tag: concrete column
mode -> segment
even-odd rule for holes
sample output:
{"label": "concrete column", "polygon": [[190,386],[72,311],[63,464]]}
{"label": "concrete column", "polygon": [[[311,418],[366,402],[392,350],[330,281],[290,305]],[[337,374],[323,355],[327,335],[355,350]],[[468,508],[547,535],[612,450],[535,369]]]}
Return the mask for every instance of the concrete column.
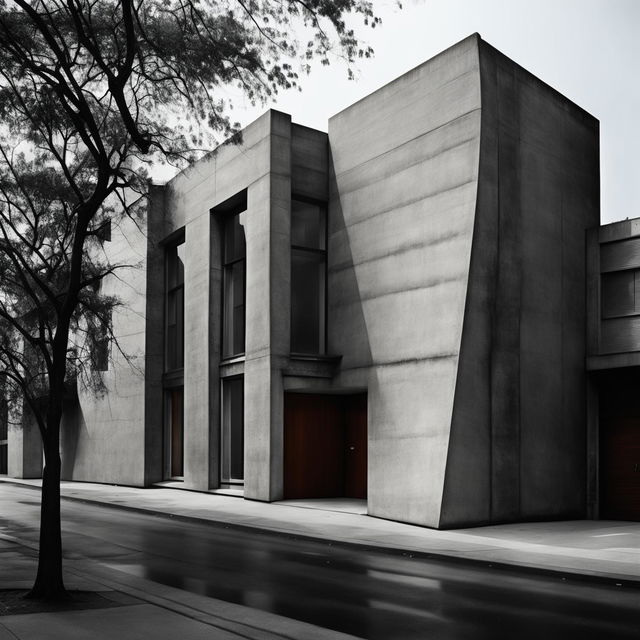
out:
{"label": "concrete column", "polygon": [[210,458],[210,409],[209,405],[210,377],[209,347],[210,343],[210,241],[212,220],[208,210],[186,224],[185,234],[184,327],[184,473],[185,487],[202,490],[209,490],[210,482],[209,462]]}
{"label": "concrete column", "polygon": [[290,333],[290,215],[291,185],[291,122],[289,116],[271,111],[270,172],[248,188],[248,207],[245,230],[247,242],[245,401],[245,497],[265,501],[277,500],[282,497],[283,457],[283,413],[282,364],[289,353]]}
{"label": "concrete column", "polygon": [[164,247],[158,243],[166,236],[165,223],[164,186],[150,185],[147,215],[146,291],[145,357],[144,464],[144,484],[147,486],[163,479],[163,400],[162,377],[164,366],[164,304],[165,300],[164,261],[165,256]]}

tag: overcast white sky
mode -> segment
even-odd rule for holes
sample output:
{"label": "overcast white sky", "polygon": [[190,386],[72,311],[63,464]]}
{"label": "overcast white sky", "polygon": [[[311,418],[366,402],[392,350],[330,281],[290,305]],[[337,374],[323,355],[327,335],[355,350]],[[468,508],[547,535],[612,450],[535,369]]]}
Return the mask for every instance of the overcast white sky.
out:
{"label": "overcast white sky", "polygon": [[[601,213],[603,223],[640,216],[640,0],[451,0],[404,0],[402,10],[391,0],[374,0],[375,11],[383,18],[383,27],[359,31],[375,49],[375,58],[358,63],[356,81],[347,81],[345,67],[337,61],[327,68],[319,65],[303,81],[303,91],[282,93],[273,107],[291,114],[294,122],[325,130],[330,116],[472,33],[479,32],[483,39],[595,116],[600,120],[601,146]],[[243,110],[241,104],[237,104],[233,115],[245,126],[264,111],[264,107]]]}

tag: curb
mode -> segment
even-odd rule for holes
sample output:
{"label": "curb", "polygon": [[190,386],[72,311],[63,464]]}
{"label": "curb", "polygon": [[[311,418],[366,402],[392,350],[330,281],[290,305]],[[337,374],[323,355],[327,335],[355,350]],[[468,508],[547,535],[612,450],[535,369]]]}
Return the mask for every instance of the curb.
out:
{"label": "curb", "polygon": [[[583,582],[625,588],[640,589],[640,578],[636,579],[614,574],[585,573],[577,570],[557,569],[513,562],[499,561],[489,561],[476,558],[463,557],[442,552],[417,550],[405,547],[392,546],[324,537],[282,529],[276,529],[172,513],[151,508],[139,507],[114,503],[95,499],[61,495],[61,499],[85,504],[89,504],[132,512],[182,522],[192,523],[241,531],[256,534],[302,540],[350,549],[412,557],[428,560],[514,573],[524,573],[531,575],[568,581]],[[4,480],[7,484],[39,490],[39,486]]]}

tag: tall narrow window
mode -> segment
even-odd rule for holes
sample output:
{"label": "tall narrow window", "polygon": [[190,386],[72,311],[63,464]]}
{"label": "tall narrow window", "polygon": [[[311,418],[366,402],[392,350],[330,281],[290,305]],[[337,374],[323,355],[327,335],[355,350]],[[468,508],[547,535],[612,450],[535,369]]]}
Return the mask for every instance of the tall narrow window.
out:
{"label": "tall narrow window", "polygon": [[291,352],[308,354],[321,354],[325,352],[326,260],[326,210],[322,205],[292,200],[291,219]]}
{"label": "tall narrow window", "polygon": [[5,395],[5,390],[2,378],[0,378],[0,474],[7,474],[8,452],[8,404]]}
{"label": "tall narrow window", "polygon": [[183,468],[184,460],[183,449],[184,451],[183,402],[184,398],[183,387],[168,390],[167,397],[168,401],[169,433],[169,475],[173,478],[179,478],[184,475]]}
{"label": "tall narrow window", "polygon": [[166,301],[166,336],[165,369],[169,371],[183,368],[184,364],[184,261],[185,243],[168,247],[166,257],[167,288]]}
{"label": "tall narrow window", "polygon": [[244,388],[242,377],[222,379],[222,402],[221,467],[221,481],[225,483],[242,483],[244,478]]}
{"label": "tall narrow window", "polygon": [[245,264],[246,246],[244,229],[240,220],[240,213],[227,217],[224,224],[223,268],[224,272],[223,295],[223,330],[222,351],[223,359],[243,354],[245,350]]}
{"label": "tall narrow window", "polygon": [[184,472],[184,426],[183,422],[184,408],[184,390],[182,384],[182,370],[184,366],[184,269],[185,243],[183,242],[167,247],[166,255],[165,340],[165,371],[172,379],[165,382],[165,478],[182,479]]}
{"label": "tall narrow window", "polygon": [[96,319],[95,336],[92,346],[92,358],[93,366],[96,371],[107,371],[109,367],[110,339],[109,340],[110,329],[112,325],[112,310],[108,309],[101,318]]}

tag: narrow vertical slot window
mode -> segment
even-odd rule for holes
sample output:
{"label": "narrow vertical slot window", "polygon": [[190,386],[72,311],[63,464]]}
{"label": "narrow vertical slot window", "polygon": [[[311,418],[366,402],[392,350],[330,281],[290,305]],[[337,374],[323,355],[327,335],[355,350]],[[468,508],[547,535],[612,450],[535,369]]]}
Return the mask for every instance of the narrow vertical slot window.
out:
{"label": "narrow vertical slot window", "polygon": [[183,368],[184,364],[184,262],[185,244],[181,243],[168,248],[166,258],[167,285],[166,290],[166,320],[165,324],[166,328],[165,370],[170,371]]}
{"label": "narrow vertical slot window", "polygon": [[221,466],[221,482],[226,483],[242,483],[244,479],[244,386],[242,377],[222,379],[222,401]]}
{"label": "narrow vertical slot window", "polygon": [[223,326],[222,355],[224,359],[244,354],[245,349],[245,266],[246,248],[244,228],[240,222],[240,213],[227,217],[224,223],[223,272]]}
{"label": "narrow vertical slot window", "polygon": [[326,319],[326,210],[324,206],[292,199],[291,221],[291,351],[295,353],[310,354],[321,354],[325,353]]}

